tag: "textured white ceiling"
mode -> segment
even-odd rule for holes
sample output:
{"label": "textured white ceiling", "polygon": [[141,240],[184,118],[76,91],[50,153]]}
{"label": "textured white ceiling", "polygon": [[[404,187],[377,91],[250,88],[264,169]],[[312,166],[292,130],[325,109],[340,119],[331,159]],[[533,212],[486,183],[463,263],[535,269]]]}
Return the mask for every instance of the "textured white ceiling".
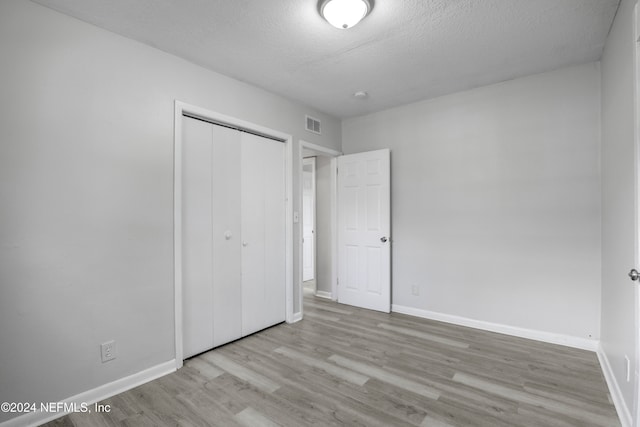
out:
{"label": "textured white ceiling", "polygon": [[[337,30],[327,23],[317,14],[317,0],[33,0],[39,3],[98,26],[161,49],[216,71],[312,106],[340,118],[359,115],[415,101],[575,64],[598,60],[620,0],[376,0],[372,13],[357,26],[349,30]],[[355,99],[351,94],[361,90],[369,92],[367,100]]]}

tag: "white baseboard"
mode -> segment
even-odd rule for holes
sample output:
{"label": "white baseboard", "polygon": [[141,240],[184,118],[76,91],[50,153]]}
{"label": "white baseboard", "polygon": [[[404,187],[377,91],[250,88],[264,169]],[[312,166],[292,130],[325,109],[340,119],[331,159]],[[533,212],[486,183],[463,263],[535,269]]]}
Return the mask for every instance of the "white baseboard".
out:
{"label": "white baseboard", "polygon": [[315,295],[318,297],[328,299],[332,299],[332,295],[331,292],[321,291],[317,291]]}
{"label": "white baseboard", "polygon": [[291,322],[288,323],[294,323],[299,321],[302,320],[303,316],[302,312],[300,311],[298,312],[293,314],[293,317]]}
{"label": "white baseboard", "polygon": [[[168,374],[176,371],[176,364],[175,360],[171,360],[145,370],[100,386],[65,399],[60,402],[70,405],[76,404],[78,408],[82,403],[90,405],[148,382]],[[0,423],[0,427],[12,427],[37,426],[68,414],[70,412],[60,412],[50,413],[37,411],[25,414]]]}
{"label": "white baseboard", "polygon": [[608,359],[599,341],[529,329],[521,328],[500,324],[475,320],[467,318],[397,305],[392,305],[392,311],[395,312],[433,320],[504,334],[555,344],[592,351],[596,352],[610,393],[619,418],[623,427],[632,427],[632,415],[626,404]]}
{"label": "white baseboard", "polygon": [[619,417],[622,427],[632,427],[632,417],[630,409],[627,407],[618,383],[614,374],[607,356],[601,345],[598,346],[597,355],[607,384],[615,407]]}
{"label": "white baseboard", "polygon": [[394,304],[391,311],[395,312],[438,321],[509,335],[560,345],[597,352],[599,341],[577,337],[511,326],[495,323],[476,320],[472,319],[404,306]]}

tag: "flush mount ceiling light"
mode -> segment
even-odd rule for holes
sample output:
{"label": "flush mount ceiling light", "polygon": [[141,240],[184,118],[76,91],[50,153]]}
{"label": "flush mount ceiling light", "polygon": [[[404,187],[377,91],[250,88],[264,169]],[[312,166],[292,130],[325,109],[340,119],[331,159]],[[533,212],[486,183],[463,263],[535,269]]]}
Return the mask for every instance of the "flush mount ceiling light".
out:
{"label": "flush mount ceiling light", "polygon": [[372,1],[368,0],[321,0],[319,4],[319,10],[321,15],[333,26],[340,29],[345,29],[353,27],[365,17],[372,10]]}

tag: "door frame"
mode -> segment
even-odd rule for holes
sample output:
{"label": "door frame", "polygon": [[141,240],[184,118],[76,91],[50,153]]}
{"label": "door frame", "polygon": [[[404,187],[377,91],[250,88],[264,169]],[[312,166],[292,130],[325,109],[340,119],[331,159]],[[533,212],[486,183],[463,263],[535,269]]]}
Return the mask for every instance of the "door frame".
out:
{"label": "door frame", "polygon": [[175,357],[176,369],[182,368],[183,364],[182,280],[182,125],[184,113],[215,123],[225,124],[283,141],[285,145],[285,267],[286,323],[294,322],[293,302],[293,170],[292,166],[293,156],[293,139],[291,135],[275,130],[241,119],[229,116],[177,100],[175,100],[174,111],[174,217],[174,317]]}
{"label": "door frame", "polygon": [[[302,161],[303,173],[303,181],[302,179],[301,184],[303,195],[303,199],[301,219],[304,220],[304,166],[311,165],[312,173],[312,208],[313,212],[312,225],[313,243],[312,247],[313,259],[313,280],[316,280],[317,276],[317,267],[316,263],[317,253],[317,243],[315,234],[316,226],[316,197],[317,199],[316,190],[316,156],[312,157],[303,157]],[[304,221],[302,221],[302,229],[303,233],[302,238],[304,240]],[[304,242],[303,243],[303,258],[304,256]],[[304,279],[304,268],[303,270],[303,281]]]}
{"label": "door frame", "polygon": [[[634,91],[634,140],[635,158],[634,160],[635,174],[635,259],[634,259],[636,266],[640,265],[640,117],[638,116],[640,113],[640,4],[634,5],[634,36],[633,69]],[[629,408],[633,413],[634,422],[632,421],[636,427],[640,427],[640,283],[633,282],[635,289],[635,362],[633,365],[634,372],[630,373],[634,382],[634,396],[635,408]]]}
{"label": "door frame", "polygon": [[[327,157],[331,157],[330,210],[330,216],[331,228],[330,235],[332,252],[331,261],[331,294],[330,298],[335,301],[337,298],[337,232],[337,157],[343,154],[342,152],[302,140],[298,140],[298,173],[300,186],[298,190],[299,199],[298,211],[302,217],[302,203],[303,191],[302,187],[303,167],[303,150],[308,149]],[[300,236],[299,242],[298,259],[298,269],[296,289],[298,290],[298,302],[299,312],[294,314],[297,321],[303,318],[303,253],[302,248],[303,218],[301,217],[297,224],[298,235]]]}

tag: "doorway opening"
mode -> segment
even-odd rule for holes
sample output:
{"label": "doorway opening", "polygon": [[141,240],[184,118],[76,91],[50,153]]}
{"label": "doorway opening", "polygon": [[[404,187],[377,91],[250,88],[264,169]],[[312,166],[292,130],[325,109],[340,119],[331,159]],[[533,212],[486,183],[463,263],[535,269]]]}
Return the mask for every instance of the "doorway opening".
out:
{"label": "doorway opening", "polygon": [[[317,297],[327,298],[345,304],[389,313],[391,308],[390,244],[390,149],[383,149],[346,155],[311,143],[299,141],[298,171],[300,183],[304,180],[304,158],[315,157],[315,185],[316,191],[314,239],[315,243],[315,284],[307,287],[308,303],[315,304],[312,300]],[[301,202],[296,213],[299,246],[296,302],[299,308],[295,320],[302,319],[305,299],[304,278],[304,261],[303,226],[305,222],[303,206]],[[304,199],[302,184],[298,189],[300,200]]]}
{"label": "doorway opening", "polygon": [[336,208],[336,170],[337,164],[336,157],[342,154],[337,151],[300,140],[299,152],[300,156],[300,199],[302,203],[300,214],[299,231],[301,236],[299,269],[300,299],[300,309],[302,315],[305,295],[336,300],[337,265]]}
{"label": "doorway opening", "polygon": [[303,292],[308,293],[315,294],[317,290],[316,273],[316,255],[317,251],[315,234],[316,222],[316,156],[303,158],[303,175],[301,183],[302,187],[302,228],[303,232],[302,236],[303,266]]}

